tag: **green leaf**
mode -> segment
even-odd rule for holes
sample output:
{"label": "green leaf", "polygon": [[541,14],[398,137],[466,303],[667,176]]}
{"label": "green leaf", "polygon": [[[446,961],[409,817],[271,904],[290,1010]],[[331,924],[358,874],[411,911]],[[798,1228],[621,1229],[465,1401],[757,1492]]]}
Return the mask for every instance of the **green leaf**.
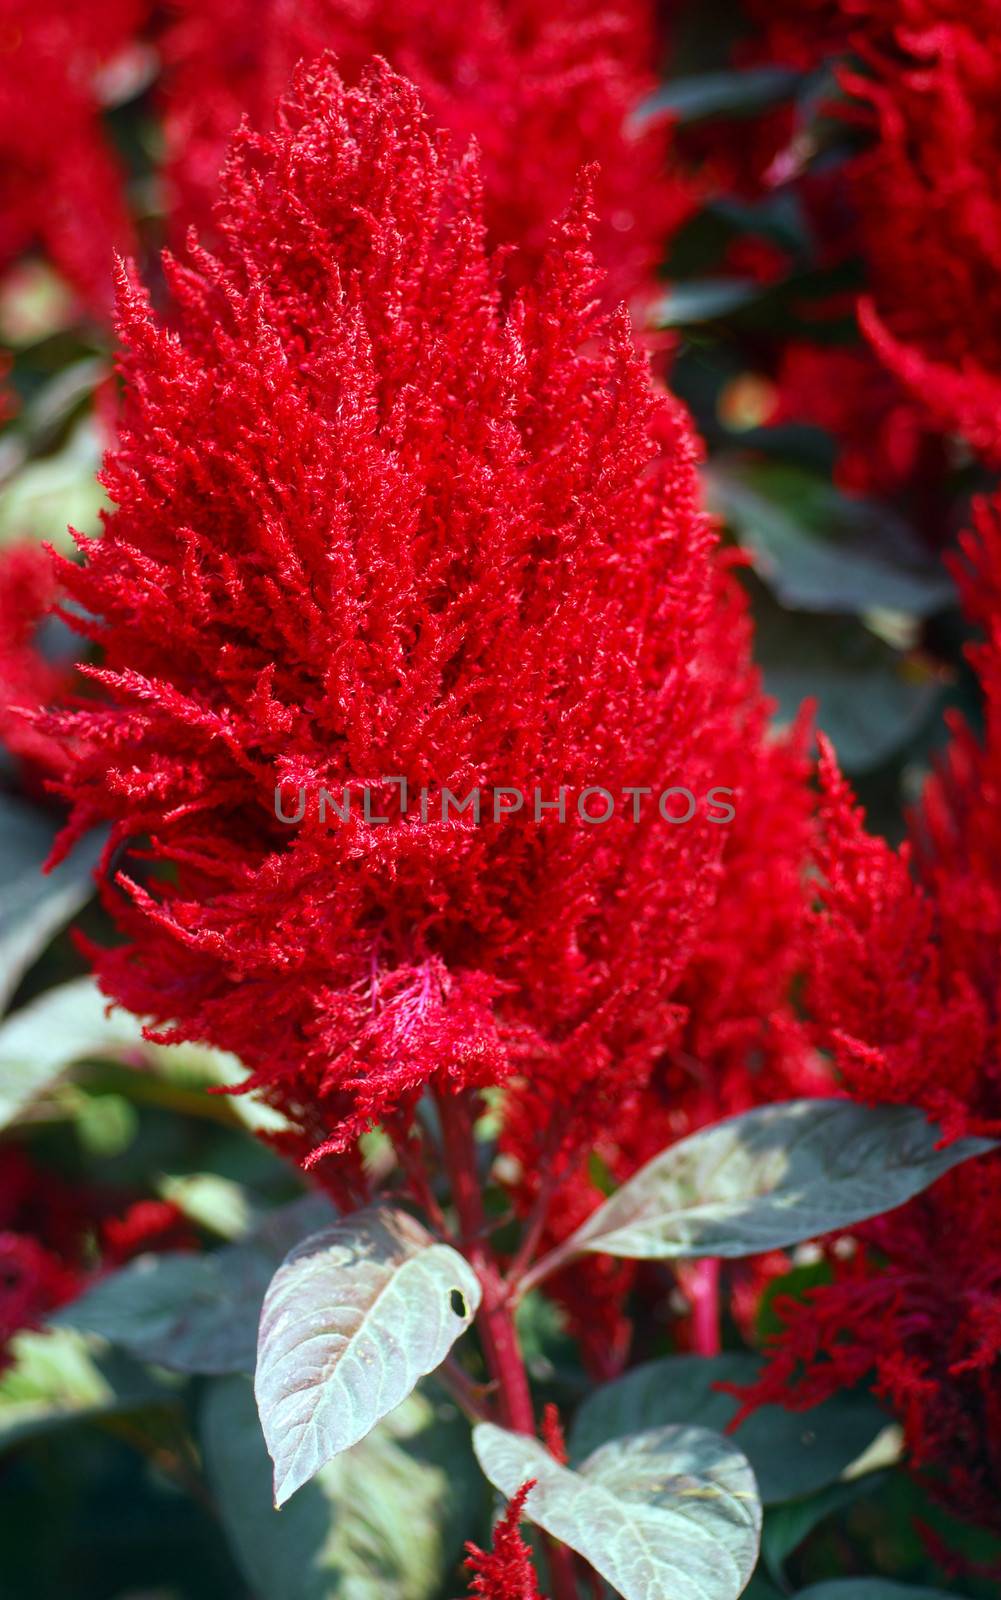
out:
{"label": "green leaf", "polygon": [[129,1363],[100,1359],[81,1335],[64,1328],[20,1333],[10,1342],[11,1365],[0,1375],[0,1450],[71,1424],[172,1403],[172,1394]]}
{"label": "green leaf", "polygon": [[879,608],[922,618],[954,602],[955,588],[948,576],[891,509],[859,497],[846,495],[825,479],[783,463],[716,463],[703,475],[711,506],[733,528],[753,557],[756,570],[782,604],[796,610],[859,614]]}
{"label": "green leaf", "polygon": [[741,1453],[731,1443],[701,1428],[667,1427],[648,1430],[605,1444],[574,1470],[561,1466],[537,1440],[485,1423],[474,1428],[473,1441],[478,1460],[489,1481],[509,1498],[528,1480],[537,1480],[525,1503],[525,1517],[584,1557],[625,1600],[734,1600],[750,1579],[758,1549],[761,1514],[753,1473]]}
{"label": "green leaf", "polygon": [[271,1505],[271,1472],[249,1382],[235,1378],[210,1383],[202,1409],[201,1430],[206,1470],[230,1545],[254,1592],[271,1600],[436,1600],[461,1553],[464,1538],[475,1532],[482,1505],[481,1481],[471,1457],[468,1428],[455,1408],[418,1389],[358,1444],[329,1462],[280,1514]]}
{"label": "green leaf", "polygon": [[869,772],[901,752],[932,719],[943,698],[941,684],[930,671],[889,645],[856,618],[792,612],[781,607],[760,585],[755,597],[755,656],[762,669],[766,690],[777,701],[780,726],[793,722],[807,698],[817,702],[817,725],[831,737],[842,766],[852,774]]}
{"label": "green leaf", "polygon": [[676,327],[708,322],[742,308],[761,298],[763,291],[760,284],[752,280],[719,277],[711,278],[707,277],[676,282],[665,296],[658,301],[652,312],[653,325],[660,327]]}
{"label": "green leaf", "polygon": [[[724,1433],[740,1405],[733,1395],[715,1390],[715,1383],[752,1384],[760,1372],[762,1363],[750,1353],[730,1353],[711,1358],[685,1354],[648,1362],[591,1392],[575,1416],[570,1438],[572,1460],[580,1460],[610,1440],[650,1427],[685,1423]],[[767,1505],[806,1495],[834,1481],[862,1455],[885,1426],[885,1414],[869,1394],[843,1394],[805,1413],[764,1405],[743,1422],[732,1437],[753,1468],[762,1501]]]}
{"label": "green leaf", "polygon": [[216,1375],[253,1372],[256,1359],[258,1318],[268,1285],[287,1252],[333,1215],[330,1202],[318,1195],[308,1196],[272,1213],[245,1241],[208,1254],[170,1253],[143,1255],[118,1272],[103,1279],[57,1314],[53,1322],[99,1337],[128,1352],[136,1359],[182,1373]]}
{"label": "green leaf", "polygon": [[[239,1075],[239,1064],[233,1057],[196,1046],[157,1046],[143,1039],[141,1021],[120,1009],[108,1012],[108,1002],[91,978],[82,978],[49,990],[0,1023],[0,1129],[10,1123],[44,1092],[50,1090],[72,1066],[86,1060],[122,1061],[167,1075],[180,1074],[201,1085],[229,1083]],[[234,1116],[256,1130],[268,1131],[284,1126],[283,1120],[267,1107],[242,1094],[228,1100]]]}
{"label": "green leaf", "polygon": [[[96,476],[101,464],[102,446],[93,420],[86,418],[77,425],[60,451],[23,465],[0,489],[0,546],[26,538],[44,537],[66,552],[75,548],[67,527],[92,535],[100,530],[100,511],[110,503]],[[86,360],[67,370],[46,389],[47,408],[43,410],[43,397],[38,398],[23,421],[32,431],[43,432],[62,419],[62,413],[78,403],[106,370],[102,362]]]}
{"label": "green leaf", "polygon": [[56,1083],[73,1063],[90,1057],[119,1056],[142,1043],[139,1023],[122,1011],[106,1015],[107,1002],[91,979],[82,979],[51,989],[16,1012],[0,1025],[0,1128],[14,1120],[39,1095]]}
{"label": "green leaf", "polygon": [[71,858],[46,876],[41,870],[52,849],[56,831],[49,818],[7,797],[0,795],[0,1013],[7,1007],[24,974],[48,944],[86,902],[93,890],[92,873],[100,852],[102,840],[94,834],[81,843]]}
{"label": "green leaf", "polygon": [[955,1600],[957,1598],[937,1589],[917,1588],[878,1578],[851,1578],[821,1582],[797,1593],[793,1600]]}
{"label": "green leaf", "polygon": [[963,1160],[996,1147],[987,1139],[966,1139],[938,1149],[939,1130],[917,1109],[893,1106],[873,1108],[847,1101],[816,1099],[769,1105],[724,1120],[678,1142],[653,1159],[597,1210],[546,1263],[547,1270],[584,1251],[641,1259],[680,1259],[747,1256],[789,1246],[840,1229],[899,1206]]}
{"label": "green leaf", "polygon": [[241,1238],[249,1231],[254,1219],[254,1208],[246,1189],[234,1180],[213,1172],[198,1172],[166,1177],[157,1181],[156,1188],[162,1198],[175,1205],[191,1220],[208,1232],[230,1241]]}
{"label": "green leaf", "polygon": [[791,98],[802,79],[802,75],[785,67],[762,65],[741,71],[716,72],[674,77],[657,91],[641,108],[641,116],[646,117],[656,113],[668,112],[677,122],[686,123],[717,117],[743,117],[755,115],[765,108]]}
{"label": "green leaf", "polygon": [[775,1580],[784,1586],[784,1565],[788,1558],[821,1523],[871,1491],[872,1485],[863,1478],[828,1485],[816,1493],[774,1508],[766,1515],[762,1532],[762,1561]]}
{"label": "green leaf", "polygon": [[419,1379],[435,1369],[470,1323],[480,1302],[480,1283],[466,1260],[449,1246],[437,1242],[409,1214],[382,1207],[364,1210],[313,1236],[290,1253],[268,1289],[261,1318],[255,1388],[262,1427],[275,1468],[275,1505],[280,1506],[331,1458],[359,1441],[412,1391]]}

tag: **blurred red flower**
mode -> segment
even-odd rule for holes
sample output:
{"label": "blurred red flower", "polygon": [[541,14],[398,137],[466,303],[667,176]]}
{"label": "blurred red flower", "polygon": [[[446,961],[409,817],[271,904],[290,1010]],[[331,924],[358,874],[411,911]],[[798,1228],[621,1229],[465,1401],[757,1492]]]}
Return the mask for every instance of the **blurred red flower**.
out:
{"label": "blurred red flower", "polygon": [[102,75],[137,34],[146,17],[149,0],[101,0],[100,4],[70,6],[63,0],[0,0],[0,272],[27,249],[39,245],[89,309],[103,316],[111,310],[113,253],[132,248],[133,235],[123,192],[124,175],[101,123]]}
{"label": "blurred red flower", "polygon": [[433,121],[452,130],[459,151],[475,138],[480,152],[485,214],[491,243],[519,245],[513,268],[521,280],[538,269],[548,245],[551,221],[570,203],[581,166],[596,162],[593,250],[608,276],[608,301],[634,297],[650,288],[667,239],[694,208],[690,188],[668,165],[668,140],[664,122],[635,123],[636,107],[654,89],[651,17],[643,0],[559,0],[544,6],[528,0],[313,0],[184,0],[179,20],[165,40],[168,167],[179,239],[191,221],[210,237],[219,176],[231,135],[245,113],[255,128],[270,128],[276,101],[297,62],[331,48],[346,81],[353,82],[374,54],[417,83]]}

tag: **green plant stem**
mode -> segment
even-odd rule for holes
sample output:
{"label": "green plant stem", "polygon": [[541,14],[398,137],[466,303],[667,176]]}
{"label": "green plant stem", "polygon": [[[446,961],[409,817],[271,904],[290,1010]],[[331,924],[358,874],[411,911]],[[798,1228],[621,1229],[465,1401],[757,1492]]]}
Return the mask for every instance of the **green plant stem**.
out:
{"label": "green plant stem", "polygon": [[439,1094],[437,1103],[441,1122],[444,1159],[459,1220],[463,1248],[481,1283],[482,1301],[476,1318],[489,1371],[497,1386],[501,1421],[516,1432],[535,1434],[535,1421],[530,1391],[505,1284],[486,1241],[486,1223],[477,1171],[471,1099],[468,1091],[458,1095]]}

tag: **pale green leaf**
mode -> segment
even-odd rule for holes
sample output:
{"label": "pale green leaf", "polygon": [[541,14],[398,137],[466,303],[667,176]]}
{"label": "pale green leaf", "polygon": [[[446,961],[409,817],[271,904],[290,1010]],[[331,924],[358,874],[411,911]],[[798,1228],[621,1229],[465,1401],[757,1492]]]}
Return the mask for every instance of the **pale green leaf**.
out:
{"label": "pale green leaf", "polygon": [[474,1448],[487,1479],[509,1498],[528,1480],[536,1480],[525,1504],[525,1517],[582,1556],[626,1600],[736,1600],[751,1576],[757,1555],[762,1512],[752,1471],[734,1444],[701,1428],[667,1427],[647,1430],[603,1445],[574,1471],[559,1464],[539,1441],[486,1423],[474,1429]]}
{"label": "pale green leaf", "polygon": [[767,1105],[714,1124],[669,1147],[645,1166],[594,1213],[559,1251],[560,1260],[587,1251],[640,1259],[740,1257],[782,1248],[843,1228],[899,1206],[963,1160],[995,1148],[991,1140],[967,1139],[939,1148],[940,1131],[917,1109],[894,1106],[873,1108],[845,1100],[816,1099]]}
{"label": "pale green leaf", "polygon": [[262,1426],[275,1469],[275,1504],[280,1506],[339,1452],[355,1444],[412,1391],[419,1379],[439,1366],[458,1337],[469,1325],[481,1299],[478,1279],[466,1260],[449,1246],[437,1242],[407,1213],[374,1207],[355,1214],[305,1241],[291,1252],[268,1289],[261,1318],[255,1389]]}

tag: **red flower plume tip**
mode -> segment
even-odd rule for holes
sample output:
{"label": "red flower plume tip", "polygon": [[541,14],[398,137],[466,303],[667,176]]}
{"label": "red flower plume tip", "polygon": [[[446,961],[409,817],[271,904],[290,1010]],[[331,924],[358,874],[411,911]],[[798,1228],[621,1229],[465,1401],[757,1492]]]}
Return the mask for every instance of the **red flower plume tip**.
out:
{"label": "red flower plume tip", "polygon": [[504,1515],[495,1526],[491,1552],[484,1551],[471,1542],[466,1545],[469,1555],[464,1565],[473,1572],[470,1594],[481,1600],[542,1600],[535,1571],[532,1565],[530,1551],[519,1530],[525,1502],[536,1481],[528,1480],[513,1496]]}
{"label": "red flower plume tip", "polygon": [[[105,900],[126,942],[94,956],[105,991],[174,1040],[200,1039],[242,1055],[257,1087],[298,1126],[298,1155],[347,1150],[370,1121],[410,1107],[429,1081],[447,1090],[494,1083],[539,1061],[599,1117],[603,1082],[643,1074],[662,1046],[671,995],[717,887],[723,833],[703,812],[681,828],[661,822],[655,802],[638,822],[623,801],[600,827],[551,810],[514,819],[440,817],[440,791],[511,785],[527,796],[684,783],[696,794],[739,779],[732,728],[743,725],[714,630],[719,583],[698,498],[694,443],[678,406],[653,386],[622,312],[606,326],[597,314],[584,198],[557,228],[536,279],[508,300],[484,246],[476,157],[454,161],[428,126],[415,88],[378,63],[350,90],[327,60],[299,71],[272,133],[238,135],[224,182],[218,251],[165,262],[176,310],[168,332],[125,271],[119,283],[126,413],[102,479],[117,506],[82,567],[61,563],[66,586],[103,650],[102,702],[53,717],[71,752],[69,841],[96,820],[109,819],[116,860],[131,845],[137,865],[105,885]],[[308,809],[295,828],[275,816],[274,792],[379,786],[387,774],[431,794],[426,822],[388,787],[381,826]]]}
{"label": "red flower plume tip", "polygon": [[481,154],[486,220],[491,242],[518,245],[517,271],[525,279],[538,269],[547,248],[551,222],[570,203],[580,168],[597,162],[595,254],[609,276],[608,304],[653,287],[665,242],[694,209],[692,187],[668,167],[665,123],[635,120],[636,108],[656,87],[650,10],[638,0],[431,0],[182,0],[177,23],[166,37],[167,87],[165,102],[169,173],[174,192],[176,237],[192,221],[207,235],[227,145],[244,114],[255,128],[270,127],[275,102],[297,62],[333,50],[344,80],[353,84],[372,55],[382,56],[418,86],[434,122],[453,131],[459,149],[475,138]]}

